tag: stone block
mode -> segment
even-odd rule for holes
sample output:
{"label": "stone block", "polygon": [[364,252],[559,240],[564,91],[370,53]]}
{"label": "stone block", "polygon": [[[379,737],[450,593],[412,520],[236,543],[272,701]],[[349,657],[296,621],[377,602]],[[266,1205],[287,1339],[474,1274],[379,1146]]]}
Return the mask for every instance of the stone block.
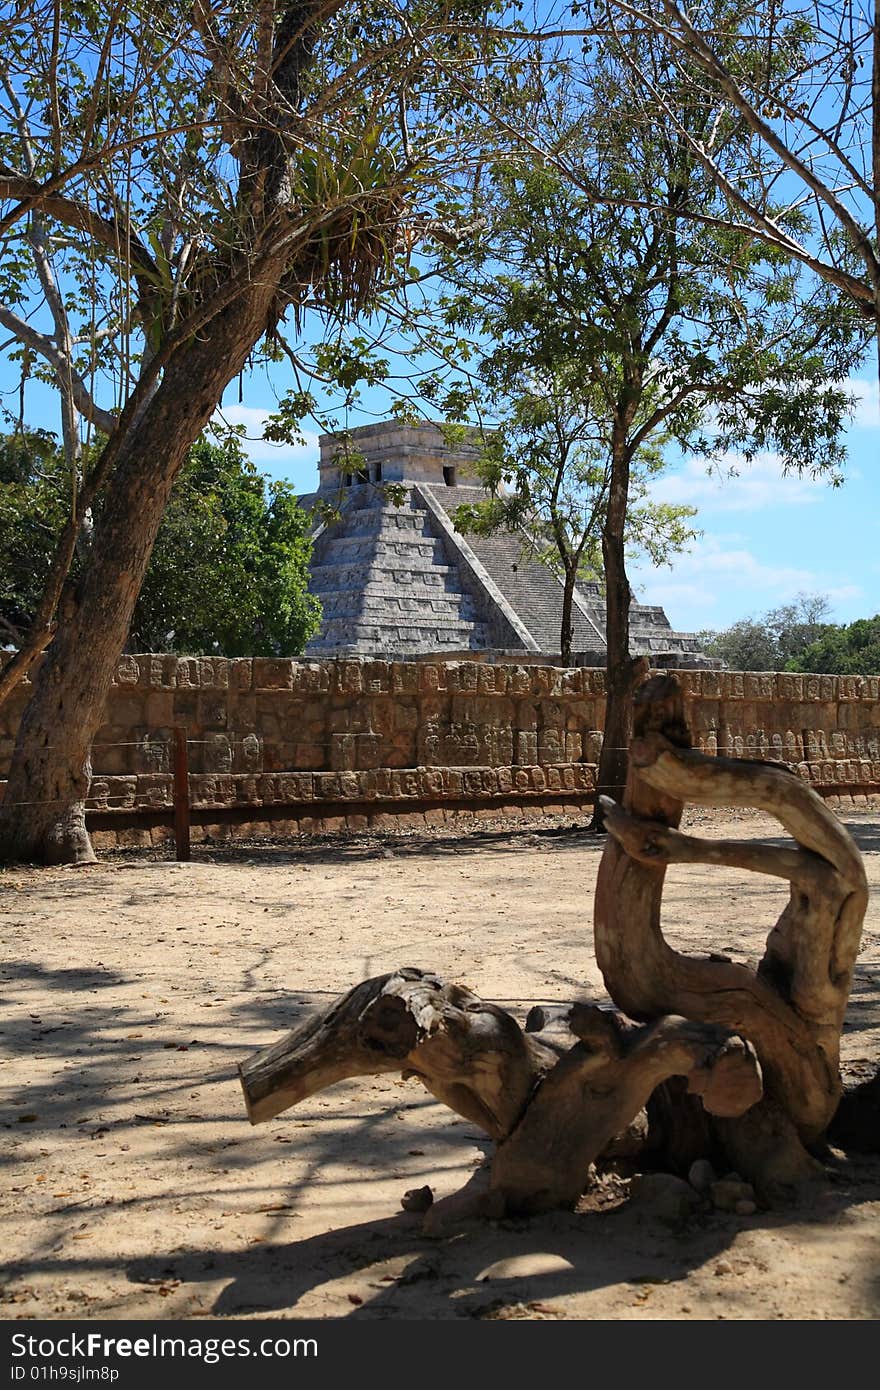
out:
{"label": "stone block", "polygon": [[777,682],[776,694],[779,699],[794,702],[800,702],[804,700],[806,695],[806,676],[788,673],[779,673],[776,678]]}
{"label": "stone block", "polygon": [[136,780],[136,806],[148,809],[163,809],[170,808],[173,803],[173,782],[170,775],[156,774],[139,774]]}
{"label": "stone block", "polygon": [[392,692],[396,694],[413,695],[417,694],[420,688],[420,672],[418,664],[413,662],[397,662],[391,666],[391,680]]}
{"label": "stone block", "polygon": [[534,693],[540,696],[561,694],[562,686],[562,673],[559,668],[546,666],[535,666],[531,668],[532,678],[531,686]]}
{"label": "stone block", "polygon": [[190,787],[192,803],[197,806],[230,806],[236,803],[236,778],[230,775],[212,774],[195,774],[190,776]]}
{"label": "stone block", "polygon": [[740,700],[744,698],[744,677],[742,672],[721,672],[720,699]]}
{"label": "stone block", "polygon": [[336,771],[344,770],[349,771],[354,769],[356,765],[356,745],[354,736],[347,733],[333,733],[329,737],[330,768]]}
{"label": "stone block", "polygon": [[313,771],[323,771],[330,765],[329,758],[329,739],[319,741],[309,741],[305,740],[296,742],[294,746],[294,765],[296,770]]}
{"label": "stone block", "polygon": [[230,689],[239,692],[249,692],[253,687],[253,658],[239,658],[229,661],[228,684]]}
{"label": "stone block", "polygon": [[292,662],[291,680],[293,690],[301,695],[318,694],[325,694],[330,691],[332,682],[332,671],[333,663],[313,661],[298,660]]}
{"label": "stone block", "polygon": [[566,761],[565,754],[565,731],[552,727],[539,730],[537,738],[537,763],[542,764],[560,763]]}
{"label": "stone block", "polygon": [[158,690],[166,690],[173,689],[176,683],[176,677],[178,658],[171,654],[146,654],[135,657],[139,670],[139,682],[142,686]]}
{"label": "stone block", "polygon": [[230,663],[226,658],[200,657],[198,661],[199,681],[201,687],[205,689],[227,689],[229,684],[229,669]]}
{"label": "stone block", "polygon": [[[237,827],[232,823],[222,821],[208,823],[191,827],[191,842],[197,843],[211,844],[228,841],[236,838],[236,834],[241,834],[242,827]],[[216,809],[212,807],[208,809]]]}
{"label": "stone block", "polygon": [[129,687],[112,693],[109,705],[112,710],[112,722],[126,730],[128,738],[132,738],[139,728],[145,728],[147,724],[146,707],[148,695],[140,690]]}
{"label": "stone block", "polygon": [[477,690],[482,695],[505,695],[508,687],[508,671],[504,666],[486,663],[479,665],[477,679]]}
{"label": "stone block", "polygon": [[378,660],[368,660],[363,663],[363,691],[368,694],[386,694],[391,692],[391,662]]}
{"label": "stone block", "polygon": [[417,704],[410,700],[395,702],[392,708],[392,726],[395,731],[414,731],[418,728],[419,720],[419,709]]}
{"label": "stone block", "polygon": [[515,763],[520,766],[534,765],[538,760],[538,736],[536,731],[517,731],[516,738]]}
{"label": "stone block", "polygon": [[123,752],[130,751],[133,756],[128,761],[133,770],[139,773],[167,773],[172,771],[173,763],[173,741],[170,730],[167,738],[145,736],[136,740],[135,747],[131,750],[122,749]]}
{"label": "stone block", "polygon": [[447,790],[444,776],[442,770],[435,768],[420,768],[418,771],[421,795],[427,799],[445,796]]}
{"label": "stone block", "polygon": [[447,669],[447,684],[450,692],[461,694],[475,694],[478,688],[479,672],[481,668],[474,662],[452,662]]}
{"label": "stone block", "polygon": [[355,766],[358,770],[375,769],[380,765],[382,748],[382,741],[379,735],[374,733],[359,733],[354,735],[355,751]]}
{"label": "stone block", "polygon": [[773,700],[776,694],[775,683],[775,674],[767,672],[743,673],[743,686],[744,698],[747,700],[764,702]]}
{"label": "stone block", "polygon": [[136,770],[137,756],[137,740],[129,739],[123,743],[97,738],[92,747],[92,762],[94,776],[131,774]]}
{"label": "stone block", "polygon": [[198,708],[198,693],[197,688],[187,688],[178,686],[174,694],[174,723],[193,729],[197,726]]}
{"label": "stone block", "polygon": [[484,764],[493,768],[502,765],[510,765],[514,759],[514,733],[510,727],[499,726],[482,723],[479,727],[479,757]]}
{"label": "stone block", "polygon": [[525,666],[517,665],[509,669],[508,691],[512,696],[529,696],[532,690],[531,669]]}
{"label": "stone block", "polygon": [[699,671],[701,679],[701,694],[704,700],[717,700],[721,698],[724,692],[723,672],[710,670]]}
{"label": "stone block", "polygon": [[447,667],[431,663],[418,663],[419,677],[419,689],[423,692],[430,694],[446,688]]}
{"label": "stone block", "polygon": [[259,770],[263,765],[263,742],[255,733],[248,733],[240,738],[235,738],[232,742],[234,771],[239,772],[253,772]]}
{"label": "stone block", "polygon": [[226,689],[207,688],[203,686],[197,697],[197,719],[200,729],[222,729],[226,728],[228,710]]}
{"label": "stone block", "polygon": [[341,660],[334,663],[335,689],[341,695],[361,694],[363,688],[363,682],[362,663],[352,660]]}
{"label": "stone block", "polygon": [[151,839],[150,830],[143,828],[116,829],[115,836],[116,846],[120,848],[142,848],[151,846]]}
{"label": "stone block", "polygon": [[[690,712],[690,721],[692,730],[702,733],[717,732],[721,717],[719,701],[704,698],[694,704]],[[703,675],[714,673],[699,673]]]}
{"label": "stone block", "polygon": [[842,675],[838,677],[838,699],[841,701],[849,701],[861,699],[861,683],[864,678],[858,676]]}
{"label": "stone block", "polygon": [[362,774],[352,771],[341,771],[338,775],[339,794],[342,799],[355,800],[363,799],[364,791],[362,780]]}
{"label": "stone block", "polygon": [[676,671],[675,676],[686,700],[695,700],[701,698],[703,691],[703,677],[706,673],[699,671]]}
{"label": "stone block", "polygon": [[418,770],[412,769],[391,772],[391,795],[393,799],[417,799],[420,795],[420,775]]}
{"label": "stone block", "polygon": [[384,741],[380,761],[390,768],[401,768],[410,767],[419,762],[416,741],[412,735],[396,735],[390,743]]}
{"label": "stone block", "polygon": [[174,693],[172,689],[154,689],[149,690],[144,703],[144,715],[145,721],[149,728],[153,729],[170,727],[175,723]]}
{"label": "stone block", "polygon": [[347,704],[342,705],[335,705],[326,712],[326,724],[328,732],[333,736],[350,732],[351,726],[351,707]]}
{"label": "stone block", "polygon": [[259,777],[255,775],[244,775],[234,778],[236,800],[237,804],[258,805],[260,801],[259,786]]}
{"label": "stone block", "polygon": [[440,734],[440,760],[442,764],[455,767],[474,766],[479,760],[479,737],[476,725],[460,724],[450,724],[450,729]]}
{"label": "stone block", "polygon": [[113,680],[111,684],[121,686],[130,686],[138,684],[140,680],[140,670],[137,658],[130,655],[124,655],[119,658]]}
{"label": "stone block", "polygon": [[514,722],[517,729],[521,731],[536,731],[539,723],[539,710],[537,704],[530,700],[522,700],[517,702],[514,715]]}
{"label": "stone block", "polygon": [[253,686],[255,690],[293,690],[293,662],[286,659],[262,658],[254,658],[252,668]]}
{"label": "stone block", "polygon": [[192,751],[198,756],[190,758],[193,766],[206,773],[230,774],[233,769],[234,753],[231,739],[226,734],[207,734]]}
{"label": "stone block", "polygon": [[597,668],[584,668],[583,675],[583,689],[585,694],[589,693],[595,697],[605,697],[605,670]]}
{"label": "stone block", "polygon": [[573,765],[572,771],[573,775],[574,790],[591,792],[596,790],[596,768],[586,764]]}

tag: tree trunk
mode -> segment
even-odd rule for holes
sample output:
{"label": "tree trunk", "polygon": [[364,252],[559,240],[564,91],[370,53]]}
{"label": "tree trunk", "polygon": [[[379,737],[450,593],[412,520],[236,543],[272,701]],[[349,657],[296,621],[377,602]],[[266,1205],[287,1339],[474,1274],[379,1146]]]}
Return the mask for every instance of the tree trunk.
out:
{"label": "tree trunk", "polygon": [[620,801],[626,780],[627,752],[632,730],[631,697],[641,666],[631,660],[629,646],[629,623],[631,592],[626,572],[624,539],[628,500],[630,462],[623,425],[616,421],[612,438],[612,463],[608,503],[602,538],[606,611],[606,690],[603,738],[597,772],[597,801],[590,828],[593,833],[604,832],[604,816],[599,797],[604,795]]}
{"label": "tree trunk", "polygon": [[572,618],[574,594],[576,578],[576,568],[572,566],[565,569],[563,588],[563,597],[561,618],[560,649],[562,661],[567,666],[571,665],[573,637],[573,627]]}
{"label": "tree trunk", "polygon": [[0,815],[0,860],[52,863],[95,860],[85,825],[85,803],[90,777],[90,749],[95,733],[104,720],[105,702],[173,483],[190,447],[209,420],[226,385],[242,368],[248,353],[265,328],[277,281],[284,269],[284,256],[278,253],[273,264],[266,258],[247,295],[235,301],[171,358],[158,389],[124,440],[104,506],[96,522],[90,556],[76,591],[63,606],[59,625],[34,682],[34,693],[22,717]]}

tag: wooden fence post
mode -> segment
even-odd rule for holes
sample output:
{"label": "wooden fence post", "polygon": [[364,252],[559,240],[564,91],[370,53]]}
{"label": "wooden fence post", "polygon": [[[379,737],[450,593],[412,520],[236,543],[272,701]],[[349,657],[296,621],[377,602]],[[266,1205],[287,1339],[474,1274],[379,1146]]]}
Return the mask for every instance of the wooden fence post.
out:
{"label": "wooden fence post", "polygon": [[176,849],[176,860],[181,861],[190,861],[190,810],[188,776],[187,731],[185,727],[175,727],[174,774],[174,833]]}

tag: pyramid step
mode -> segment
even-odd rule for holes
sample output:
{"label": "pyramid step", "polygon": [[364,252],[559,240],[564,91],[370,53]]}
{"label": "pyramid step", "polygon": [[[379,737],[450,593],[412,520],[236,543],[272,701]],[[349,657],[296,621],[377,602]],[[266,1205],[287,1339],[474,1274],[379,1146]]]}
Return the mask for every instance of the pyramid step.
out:
{"label": "pyramid step", "polygon": [[379,505],[367,508],[346,510],[339,521],[329,523],[332,530],[337,528],[346,535],[368,536],[376,534],[386,529],[423,531],[427,524],[427,514],[421,510],[413,510],[406,506],[396,508],[389,504],[384,506]]}
{"label": "pyramid step", "polygon": [[427,593],[416,597],[397,593],[393,596],[375,595],[367,591],[362,594],[351,594],[345,591],[332,594],[325,594],[321,600],[324,613],[328,616],[361,612],[380,619],[387,614],[392,622],[398,613],[424,612],[455,616],[467,621],[475,621],[478,617],[475,603],[469,596],[452,594],[437,596]]}
{"label": "pyramid step", "polygon": [[400,546],[408,549],[421,546],[438,547],[442,550],[442,543],[439,538],[424,530],[385,527],[370,534],[336,534],[326,535],[320,539],[317,547],[323,557],[324,552],[330,550],[340,555],[347,552],[371,554],[383,548]]}
{"label": "pyramid step", "polygon": [[349,541],[332,540],[322,547],[313,568],[329,564],[390,564],[413,563],[445,564],[446,558],[441,542],[429,539],[420,539],[412,542],[380,539],[375,542],[353,544]]}
{"label": "pyramid step", "polygon": [[365,651],[421,651],[433,649],[460,650],[485,649],[488,645],[488,631],[485,624],[461,625],[454,628],[442,628],[424,623],[420,625],[387,625],[364,622],[349,621],[331,625],[307,645],[306,654],[316,655],[324,651],[359,648]]}
{"label": "pyramid step", "polygon": [[310,587],[314,593],[345,587],[352,587],[362,591],[371,579],[391,585],[406,585],[421,582],[437,588],[443,588],[447,579],[458,585],[458,574],[451,565],[435,565],[421,559],[417,564],[389,564],[381,568],[363,563],[344,565],[312,565]]}

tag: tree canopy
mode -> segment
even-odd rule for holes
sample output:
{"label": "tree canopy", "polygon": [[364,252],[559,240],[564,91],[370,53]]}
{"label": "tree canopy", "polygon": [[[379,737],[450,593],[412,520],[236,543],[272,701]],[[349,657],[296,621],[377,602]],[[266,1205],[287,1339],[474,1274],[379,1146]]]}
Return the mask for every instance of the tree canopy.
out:
{"label": "tree canopy", "polygon": [[770,609],[762,615],[739,620],[723,631],[705,631],[700,634],[701,644],[706,653],[722,659],[729,669],[741,671],[781,671],[800,658],[830,627],[826,620],[831,608],[830,600],[821,595],[810,595],[801,593],[793,602]]}
{"label": "tree canopy", "polygon": [[228,657],[256,655],[285,656],[298,655],[320,623],[320,604],[307,590],[310,515],[299,507],[291,485],[261,477],[233,439],[220,446],[203,440],[196,444],[176,481],[134,612],[129,645],[135,650],[217,654]]}
{"label": "tree canopy", "polygon": [[841,674],[880,675],[880,614],[870,618],[857,620],[849,624],[827,626],[822,634],[786,665],[789,671]]}
{"label": "tree canopy", "polygon": [[[289,656],[299,654],[320,621],[320,604],[307,592],[310,515],[299,507],[290,485],[261,476],[232,437],[220,445],[203,439],[194,446],[175,483],[137,603],[127,644],[130,650],[196,654]],[[0,439],[0,626],[14,643],[32,622],[69,503],[64,455],[50,436],[30,435]]]}

